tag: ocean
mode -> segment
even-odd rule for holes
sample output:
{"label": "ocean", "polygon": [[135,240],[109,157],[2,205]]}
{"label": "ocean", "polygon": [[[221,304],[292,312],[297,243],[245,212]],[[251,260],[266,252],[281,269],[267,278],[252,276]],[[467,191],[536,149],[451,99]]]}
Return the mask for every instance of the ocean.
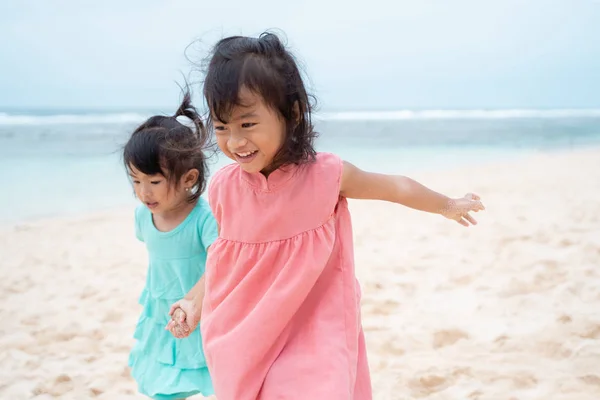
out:
{"label": "ocean", "polygon": [[[316,129],[320,134],[317,144],[317,150],[334,152],[361,168],[388,173],[409,174],[416,171],[431,170],[512,159],[536,152],[600,145],[600,110],[432,110],[406,111],[364,111],[319,113],[314,116]],[[0,200],[0,225],[10,225],[34,219],[78,214],[120,207],[134,206],[136,202],[121,159],[120,151],[132,130],[156,110],[0,110],[0,168],[3,184]],[[224,157],[213,157],[210,165],[213,172],[228,162]]]}

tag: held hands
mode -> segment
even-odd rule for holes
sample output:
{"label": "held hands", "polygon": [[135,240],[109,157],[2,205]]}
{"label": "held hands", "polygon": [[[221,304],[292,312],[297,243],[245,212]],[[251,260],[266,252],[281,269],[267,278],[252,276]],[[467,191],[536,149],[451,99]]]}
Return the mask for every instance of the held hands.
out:
{"label": "held hands", "polygon": [[472,193],[468,193],[462,198],[450,200],[447,205],[440,213],[443,216],[449,219],[453,220],[466,227],[477,224],[477,221],[468,212],[477,212],[485,209],[478,195]]}
{"label": "held hands", "polygon": [[177,308],[173,313],[172,318],[169,322],[166,328],[170,331],[173,336],[180,339],[188,336],[191,331],[189,327],[185,321],[187,317],[185,313],[181,308]]}
{"label": "held hands", "polygon": [[171,316],[171,321],[166,325],[165,329],[170,331],[173,336],[180,339],[187,337],[195,330],[199,323],[201,315],[201,310],[198,309],[197,305],[193,300],[184,298],[173,304],[168,314]]}

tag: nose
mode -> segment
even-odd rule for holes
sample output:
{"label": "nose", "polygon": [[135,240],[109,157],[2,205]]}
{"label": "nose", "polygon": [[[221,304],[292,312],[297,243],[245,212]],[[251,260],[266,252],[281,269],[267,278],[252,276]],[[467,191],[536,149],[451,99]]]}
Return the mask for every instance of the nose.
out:
{"label": "nose", "polygon": [[144,184],[142,184],[140,190],[140,194],[143,199],[149,198],[151,196],[152,192],[150,185]]}
{"label": "nose", "polygon": [[232,151],[242,148],[247,145],[248,141],[244,136],[236,133],[232,131],[230,135],[229,136],[227,144],[228,144],[228,148]]}

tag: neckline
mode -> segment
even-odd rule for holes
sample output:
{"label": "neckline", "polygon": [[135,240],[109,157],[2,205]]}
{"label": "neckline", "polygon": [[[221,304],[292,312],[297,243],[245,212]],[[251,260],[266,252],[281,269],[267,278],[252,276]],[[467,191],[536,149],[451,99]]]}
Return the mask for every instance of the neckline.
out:
{"label": "neckline", "polygon": [[192,217],[196,212],[196,210],[199,208],[200,200],[199,198],[197,202],[194,206],[190,211],[183,221],[182,221],[174,228],[168,231],[162,231],[157,228],[154,222],[153,213],[149,212],[151,226],[154,233],[161,236],[169,236],[174,234],[180,231],[190,221]]}
{"label": "neckline", "polygon": [[266,178],[261,172],[252,173],[246,172],[239,166],[243,180],[253,187],[262,191],[271,192],[288,182],[295,174],[298,168],[298,166],[294,164],[289,164],[279,168],[272,172]]}

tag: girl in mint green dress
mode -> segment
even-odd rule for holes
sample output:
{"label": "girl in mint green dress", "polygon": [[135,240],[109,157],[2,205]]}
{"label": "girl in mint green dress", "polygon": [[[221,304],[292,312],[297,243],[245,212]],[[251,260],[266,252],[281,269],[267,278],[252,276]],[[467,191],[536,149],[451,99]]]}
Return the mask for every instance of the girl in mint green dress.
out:
{"label": "girl in mint green dress", "polygon": [[[217,225],[206,201],[200,197],[205,188],[208,170],[203,148],[207,141],[206,132],[196,111],[190,102],[190,96],[187,92],[183,102],[174,116],[155,116],[150,118],[134,131],[124,149],[124,162],[132,182],[137,198],[143,203],[135,210],[135,230],[137,238],[146,244],[149,260],[146,283],[139,300],[143,308],[134,333],[136,343],[130,354],[129,365],[140,392],[153,399],[183,399],[198,394],[208,396],[214,393],[202,346],[202,340],[199,327],[184,339],[175,339],[173,331],[187,326],[177,326],[170,332],[164,328],[170,320],[169,311],[171,304],[186,296],[195,296],[200,302],[204,293],[190,291],[203,276],[208,248],[218,236]],[[186,117],[194,123],[195,129],[179,123],[177,117]]]}

